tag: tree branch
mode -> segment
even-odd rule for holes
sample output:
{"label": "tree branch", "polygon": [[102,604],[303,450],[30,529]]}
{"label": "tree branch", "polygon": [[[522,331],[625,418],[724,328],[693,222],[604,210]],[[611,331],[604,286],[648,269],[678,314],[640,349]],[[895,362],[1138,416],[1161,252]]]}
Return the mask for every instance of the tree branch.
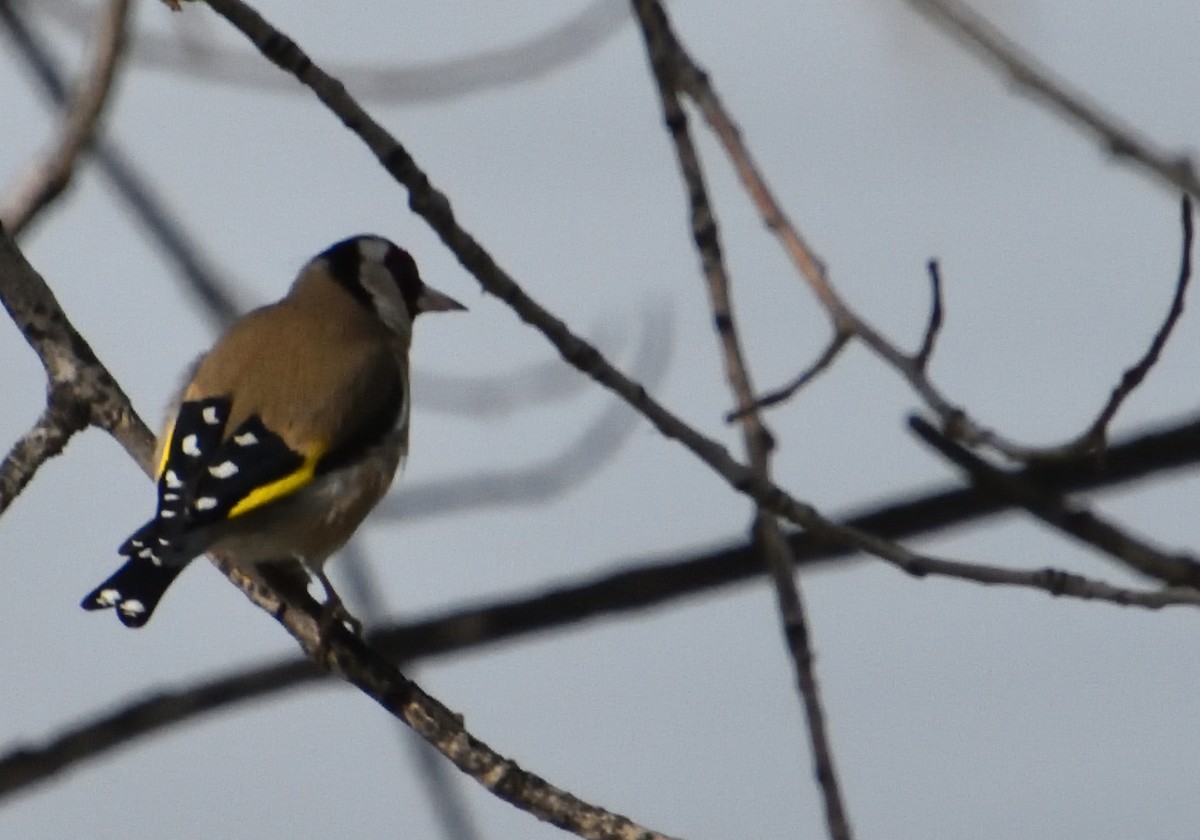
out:
{"label": "tree branch", "polygon": [[921,439],[965,472],[973,483],[981,488],[1025,509],[1039,519],[1114,558],[1125,566],[1159,581],[1173,585],[1188,586],[1200,590],[1200,565],[1194,557],[1184,554],[1170,555],[1058,494],[1038,486],[1016,474],[998,469],[943,435],[920,417],[909,418],[909,425]]}
{"label": "tree branch", "polygon": [[579,338],[561,321],[527,295],[472,235],[458,224],[448,198],[436,189],[408,152],[348,94],[344,86],[321,70],[296,43],[276,29],[242,0],[207,0],[209,6],[247,36],[270,61],[300,79],[370,149],[388,173],[408,190],[410,208],[424,219],[459,261],[479,281],[484,290],[503,300],[520,318],[543,334],[558,350],[564,359],[625,400],[645,417],[667,438],[681,443],[738,492],[748,496],[765,509],[830,540],[842,542],[895,563],[913,563],[918,557],[905,548],[823,518],[813,507],[796,499],[749,467],[735,460],[723,445],[697,431],[650,396],[641,385],[618,371],[591,345]]}
{"label": "tree branch", "polygon": [[[152,240],[173,265],[185,283],[185,287],[199,302],[214,328],[221,329],[234,318],[240,309],[232,288],[211,265],[197,244],[175,220],[178,215],[169,210],[149,182],[113,141],[98,135],[92,145],[92,154],[98,167]],[[0,0],[0,23],[39,84],[53,102],[60,107],[65,107],[68,95],[63,75],[47,46],[38,38],[11,0]]]}
{"label": "tree branch", "polygon": [[109,0],[99,15],[95,33],[92,64],[83,76],[65,109],[57,139],[51,152],[35,165],[7,202],[2,214],[4,226],[12,237],[18,237],[37,216],[66,190],[70,183],[79,158],[90,146],[113,87],[126,42],[125,36],[130,0]]}
{"label": "tree branch", "polygon": [[[339,628],[323,628],[319,615],[305,613],[284,602],[261,581],[238,570],[228,557],[214,557],[217,567],[258,605],[278,620],[313,660],[362,690],[395,716],[402,719],[464,771],[496,795],[543,819],[587,838],[662,838],[622,817],[585,803],[526,771],[473,738],[462,726],[461,719],[422,691],[379,654]],[[125,394],[66,317],[44,281],[0,227],[0,299],[42,361],[52,386],[61,386],[92,424],[101,427],[117,438],[148,475],[152,473],[153,436],[134,412]],[[32,766],[51,767],[57,761],[43,759]],[[77,751],[81,740],[70,742]]]}
{"label": "tree branch", "polygon": [[1017,88],[1062,118],[1096,139],[1114,157],[1144,169],[1181,191],[1200,200],[1200,182],[1193,161],[1187,155],[1168,152],[1115,116],[1105,112],[1082,93],[1072,89],[1032,56],[1021,49],[982,16],[955,0],[909,0],[910,6],[947,31],[980,59],[1006,75]]}
{"label": "tree branch", "polygon": [[[763,572],[754,543],[743,539],[679,558],[642,558],[626,562],[616,571],[560,587],[519,594],[500,602],[450,607],[440,615],[382,628],[368,636],[369,643],[400,664],[493,644],[622,613],[662,606],[683,598],[754,579]],[[0,797],[45,779],[73,763],[99,755],[171,725],[271,693],[301,686],[330,676],[305,659],[292,658],[248,666],[179,690],[163,690],[84,723],[39,746],[20,749],[0,758]],[[1116,487],[1160,472],[1200,464],[1200,419],[1117,443],[1108,450],[1103,470],[1091,458],[1042,464],[1011,473],[1025,483],[1056,494]],[[847,524],[885,537],[902,538],[933,534],[1012,509],[1012,502],[1006,497],[972,487],[939,490],[907,501],[887,503],[845,519]],[[846,560],[853,552],[800,531],[787,536],[798,567],[815,568]]]}
{"label": "tree branch", "polygon": [[[754,390],[737,331],[729,287],[729,277],[722,255],[718,222],[707,192],[702,165],[689,131],[687,115],[678,98],[676,61],[670,44],[674,37],[664,8],[654,0],[633,0],[634,11],[639,18],[666,125],[672,138],[679,169],[689,197],[691,231],[706,282],[710,308],[724,359],[725,376],[739,412],[748,406],[739,419],[750,467],[765,480],[770,477],[770,457],[774,441],[753,404]],[[815,771],[824,804],[828,831],[832,840],[849,840],[852,836],[838,780],[810,644],[811,636],[799,587],[794,578],[794,559],[777,520],[759,505],[755,523],[756,542],[774,586],[786,642],[805,715]]]}

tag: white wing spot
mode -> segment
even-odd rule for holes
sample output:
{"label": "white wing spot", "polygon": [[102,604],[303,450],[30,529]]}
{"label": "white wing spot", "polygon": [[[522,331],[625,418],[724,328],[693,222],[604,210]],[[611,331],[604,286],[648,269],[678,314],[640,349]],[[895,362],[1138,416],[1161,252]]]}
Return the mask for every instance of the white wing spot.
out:
{"label": "white wing spot", "polygon": [[130,539],[130,545],[136,548],[141,548],[144,546],[144,542],[140,540],[136,539]]}
{"label": "white wing spot", "polygon": [[250,431],[234,436],[234,441],[238,446],[245,447],[251,446],[258,443],[258,438]]}
{"label": "white wing spot", "polygon": [[180,497],[175,493],[164,493],[162,497],[163,501],[171,502],[178,501]]}
{"label": "white wing spot", "polygon": [[127,615],[139,615],[145,612],[145,606],[140,600],[134,599],[122,601],[118,609]]}
{"label": "white wing spot", "polygon": [[159,514],[160,517],[166,519],[171,519],[176,516],[176,512],[172,510],[168,509],[162,509]]}
{"label": "white wing spot", "polygon": [[137,557],[143,559],[148,559],[153,557],[153,550],[149,548],[144,548],[137,552]]}
{"label": "white wing spot", "polygon": [[214,477],[220,479],[226,479],[231,477],[239,471],[238,466],[232,461],[228,460],[217,465],[208,468],[208,472]]}
{"label": "white wing spot", "polygon": [[198,457],[201,453],[198,444],[197,436],[194,434],[189,434],[182,439],[181,446],[182,452],[191,457]]}
{"label": "white wing spot", "polygon": [[202,416],[205,422],[210,425],[216,425],[220,423],[220,419],[217,410],[215,406],[208,406],[203,409]]}
{"label": "white wing spot", "polygon": [[194,506],[196,509],[201,511],[213,509],[217,506],[218,501],[215,497],[205,496],[197,499]]}
{"label": "white wing spot", "polygon": [[121,596],[119,590],[112,588],[108,588],[100,591],[96,597],[96,602],[103,607],[111,607],[119,601]]}
{"label": "white wing spot", "polygon": [[164,476],[167,488],[178,489],[182,487],[182,482],[178,477],[174,470],[169,469],[165,472]]}
{"label": "white wing spot", "polygon": [[170,546],[170,541],[165,538],[159,537],[157,541],[162,546]]}

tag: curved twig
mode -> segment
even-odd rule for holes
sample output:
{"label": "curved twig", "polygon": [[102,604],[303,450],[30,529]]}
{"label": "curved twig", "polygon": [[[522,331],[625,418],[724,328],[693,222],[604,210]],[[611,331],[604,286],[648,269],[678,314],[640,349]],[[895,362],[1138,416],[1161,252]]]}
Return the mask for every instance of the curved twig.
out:
{"label": "curved twig", "polygon": [[3,223],[11,236],[18,237],[37,216],[68,188],[81,154],[90,146],[110,95],[125,48],[126,21],[132,0],[109,0],[97,18],[92,61],[66,106],[64,115],[53,149],[35,164],[7,201],[2,213]]}

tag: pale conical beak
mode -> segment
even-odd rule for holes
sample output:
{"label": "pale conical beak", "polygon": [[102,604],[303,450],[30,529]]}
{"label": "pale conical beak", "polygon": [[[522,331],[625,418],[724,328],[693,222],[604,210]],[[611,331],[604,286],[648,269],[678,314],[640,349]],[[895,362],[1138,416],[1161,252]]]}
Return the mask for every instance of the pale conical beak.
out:
{"label": "pale conical beak", "polygon": [[417,312],[466,311],[466,307],[449,296],[426,285],[417,297],[416,304]]}

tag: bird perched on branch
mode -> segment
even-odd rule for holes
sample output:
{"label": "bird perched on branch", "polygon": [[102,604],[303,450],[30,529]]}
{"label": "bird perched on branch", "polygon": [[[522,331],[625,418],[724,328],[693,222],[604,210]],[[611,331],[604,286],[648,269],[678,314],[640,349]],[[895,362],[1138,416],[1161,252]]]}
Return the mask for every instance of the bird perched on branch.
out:
{"label": "bird perched on branch", "polygon": [[408,356],[414,320],[419,313],[465,309],[459,302],[423,284],[412,256],[383,237],[362,235],[339,242],[308,262],[282,300],[245,315],[195,364],[159,439],[157,459],[157,513],[118,549],[127,562],[82,601],[84,610],[113,609],[126,627],[144,626],[167,588],[192,559],[211,550],[277,584],[306,587],[313,573],[326,588],[326,608],[340,605],[321,568],[329,556],[341,548],[386,491],[407,451],[410,407]]}

